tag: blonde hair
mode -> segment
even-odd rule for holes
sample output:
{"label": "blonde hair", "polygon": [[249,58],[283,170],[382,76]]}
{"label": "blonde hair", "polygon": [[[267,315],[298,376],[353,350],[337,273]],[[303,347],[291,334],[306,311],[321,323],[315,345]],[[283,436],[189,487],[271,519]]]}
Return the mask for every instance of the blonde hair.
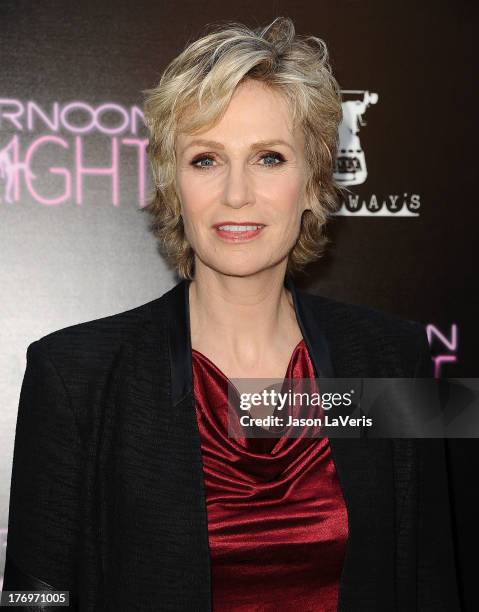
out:
{"label": "blonde hair", "polygon": [[287,273],[295,273],[308,263],[321,257],[328,240],[324,233],[324,227],[331,213],[337,210],[341,188],[333,179],[338,142],[338,127],[342,118],[341,91],[331,71],[326,43],[318,37],[296,35],[293,22],[287,17],[278,17],[266,27],[253,29],[236,22],[218,22],[207,26],[210,32],[189,44],[165,69],[157,86],[145,91],[144,114],[149,133],[148,155],[151,163],[155,184],[155,192],[150,202],[141,210],[150,213],[152,218],[149,228],[159,240],[163,251],[181,278],[193,279],[194,275],[194,251],[186,239],[175,182],[176,159],[175,146],[179,123],[183,132],[191,133],[214,124],[226,110],[237,86],[246,79],[256,79],[285,95],[292,113],[293,124],[301,126],[305,139],[305,154],[308,170],[306,193],[311,209],[303,212],[298,239],[289,255]]}

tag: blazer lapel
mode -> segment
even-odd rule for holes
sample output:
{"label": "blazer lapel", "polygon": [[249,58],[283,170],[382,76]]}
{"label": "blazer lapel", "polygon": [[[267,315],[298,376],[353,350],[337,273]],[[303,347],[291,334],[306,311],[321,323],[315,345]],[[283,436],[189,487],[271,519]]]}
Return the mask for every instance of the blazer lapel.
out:
{"label": "blazer lapel", "polygon": [[[391,445],[389,440],[357,438],[329,438],[332,456],[348,510],[349,538],[340,583],[339,610],[373,609],[380,601],[383,609],[393,609],[395,540],[394,535],[394,483]],[[207,521],[205,492],[201,464],[201,446],[194,405],[189,316],[189,281],[182,280],[161,299],[166,303],[168,326],[167,332],[171,378],[170,385],[171,408],[168,423],[169,439],[181,445],[181,454],[171,446],[171,463],[189,473],[182,481],[184,499],[195,503],[194,511],[175,504],[176,522],[169,523],[169,529],[178,529],[169,534],[174,539],[184,540],[182,531],[188,524],[191,540],[190,549],[177,554],[186,562],[188,557],[198,560],[194,566],[188,565],[201,576],[202,586],[199,601],[198,594],[192,595],[198,609],[211,610],[210,560],[207,543]],[[290,278],[286,276],[285,285],[292,293],[297,319],[318,377],[352,378],[370,376],[370,357],[361,353],[361,345],[355,343],[354,328],[348,334],[340,321],[334,321],[325,299],[298,290]],[[198,583],[191,575],[189,584]],[[182,567],[181,574],[184,581],[186,570]]]}

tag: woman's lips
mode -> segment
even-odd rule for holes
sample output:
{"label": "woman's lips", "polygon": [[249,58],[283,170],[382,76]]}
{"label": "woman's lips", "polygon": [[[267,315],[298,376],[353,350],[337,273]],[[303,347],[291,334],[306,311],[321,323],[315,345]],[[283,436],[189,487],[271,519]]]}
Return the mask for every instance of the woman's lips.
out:
{"label": "woman's lips", "polygon": [[213,227],[219,238],[228,242],[242,242],[249,241],[257,237],[261,233],[265,226],[245,225],[225,225],[226,226],[221,226],[223,229],[217,226]]}

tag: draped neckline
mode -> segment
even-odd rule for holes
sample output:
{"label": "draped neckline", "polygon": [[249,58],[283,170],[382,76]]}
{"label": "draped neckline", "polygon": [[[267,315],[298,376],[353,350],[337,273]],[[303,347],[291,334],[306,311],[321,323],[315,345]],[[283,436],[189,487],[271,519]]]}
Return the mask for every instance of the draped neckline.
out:
{"label": "draped neckline", "polygon": [[[289,612],[296,610],[320,610],[331,612],[337,609],[339,584],[348,533],[347,511],[331,455],[328,438],[290,437],[288,427],[255,437],[229,436],[228,415],[236,422],[227,387],[230,381],[214,362],[198,351],[192,349],[196,414],[201,443],[201,452],[205,486],[212,585],[213,610],[274,612],[281,600],[282,611]],[[284,379],[315,379],[315,370],[303,338],[293,350]]]}
{"label": "draped neckline", "polygon": [[[231,383],[231,379],[213,362],[210,358],[200,351],[196,349],[192,348],[192,352],[200,356],[209,363],[212,367],[217,373],[219,375],[229,383]],[[282,378],[283,381],[287,376],[293,359],[299,347],[300,347],[305,343],[304,338],[300,338],[302,339],[297,343],[292,352],[289,359],[284,376]]]}

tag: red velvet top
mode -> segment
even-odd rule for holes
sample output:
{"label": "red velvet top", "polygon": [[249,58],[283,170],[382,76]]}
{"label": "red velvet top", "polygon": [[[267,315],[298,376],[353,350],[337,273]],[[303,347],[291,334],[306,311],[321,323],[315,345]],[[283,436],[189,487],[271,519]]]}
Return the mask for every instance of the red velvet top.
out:
{"label": "red velvet top", "polygon": [[[208,519],[208,532],[212,573],[213,612],[252,612],[328,612],[337,610],[339,582],[348,534],[347,511],[330,452],[329,440],[325,438],[229,438],[227,425],[228,379],[204,354],[192,349],[196,414],[200,434]],[[293,351],[285,378],[315,378],[315,372],[305,343],[302,339]]]}

